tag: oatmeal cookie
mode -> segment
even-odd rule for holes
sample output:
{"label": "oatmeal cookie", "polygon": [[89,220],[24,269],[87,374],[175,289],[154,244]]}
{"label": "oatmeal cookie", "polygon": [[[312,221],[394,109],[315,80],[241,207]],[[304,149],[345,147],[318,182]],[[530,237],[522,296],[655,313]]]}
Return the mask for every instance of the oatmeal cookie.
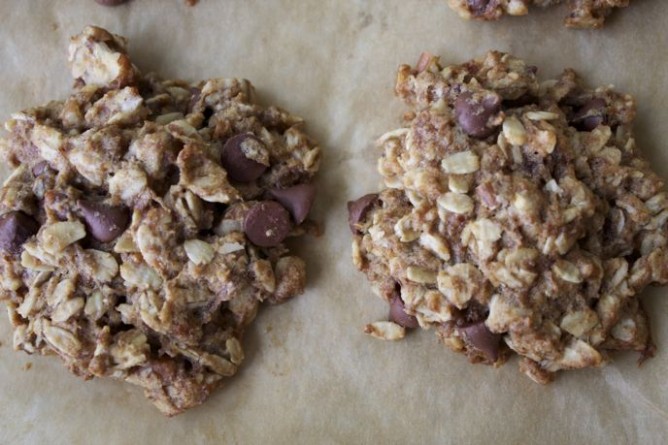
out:
{"label": "oatmeal cookie", "polygon": [[263,302],[279,303],[303,292],[305,284],[305,263],[286,249],[283,240],[317,230],[307,217],[316,193],[311,181],[319,166],[320,150],[300,129],[302,120],[279,108],[260,106],[253,101],[253,86],[246,80],[220,78],[194,83],[142,74],[129,59],[124,39],[98,27],[87,27],[69,43],[69,61],[76,86],[71,97],[15,114],[5,125],[8,133],[0,142],[0,154],[16,169],[0,190],[0,297],[5,301],[13,327],[15,348],[31,353],[57,354],[72,372],[85,378],[108,376],[142,386],[147,397],[165,414],[174,415],[203,402],[226,378],[234,375],[243,360],[242,335]]}
{"label": "oatmeal cookie", "polygon": [[456,11],[464,18],[468,19],[472,18],[486,21],[499,19],[502,15],[520,16],[528,14],[530,6],[547,7],[567,2],[569,13],[565,20],[565,26],[573,28],[599,28],[603,26],[606,17],[616,8],[628,7],[630,0],[506,0],[448,0],[450,7]]}
{"label": "oatmeal cookie", "polygon": [[437,58],[425,53],[416,68],[401,66],[397,75],[396,92],[412,109],[405,117],[405,125],[382,136],[378,142],[384,153],[377,164],[387,189],[349,203],[349,223],[354,236],[353,255],[354,265],[368,276],[374,291],[390,304],[390,320],[367,325],[367,333],[385,339],[402,339],[407,328],[432,328],[450,349],[465,353],[473,362],[501,365],[513,351],[521,356],[520,369],[536,382],[549,383],[556,371],[603,365],[613,350],[636,350],[646,359],[654,353],[647,318],[639,297],[645,286],[668,284],[668,199],[663,183],[640,154],[631,130],[636,108],[633,98],[606,87],[591,89],[583,85],[574,71],[567,69],[557,79],[538,82],[537,68],[507,54],[490,52],[482,58],[442,68]]}

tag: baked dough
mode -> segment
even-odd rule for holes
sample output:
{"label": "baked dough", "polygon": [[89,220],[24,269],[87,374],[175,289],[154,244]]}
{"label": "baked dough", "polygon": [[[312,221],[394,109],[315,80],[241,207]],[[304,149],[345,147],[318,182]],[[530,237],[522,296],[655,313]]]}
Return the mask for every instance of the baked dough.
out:
{"label": "baked dough", "polygon": [[139,385],[162,412],[170,416],[203,402],[226,378],[234,375],[243,360],[242,335],[263,302],[280,303],[304,291],[305,263],[286,249],[282,240],[318,229],[307,217],[316,192],[310,180],[319,167],[320,149],[300,129],[302,120],[275,106],[263,107],[253,101],[253,86],[244,79],[214,79],[193,83],[141,74],[128,58],[125,40],[98,27],[88,27],[70,41],[69,60],[76,88],[69,98],[15,114],[6,125],[8,133],[0,143],[0,153],[16,169],[0,190],[0,297],[5,300],[14,331],[14,347],[30,353],[57,354],[72,372],[85,378],[108,376]]}
{"label": "baked dough", "polygon": [[493,52],[460,65],[441,66],[437,57],[424,53],[416,67],[400,66],[395,91],[412,109],[405,117],[405,125],[382,136],[378,143],[384,152],[377,165],[387,188],[349,203],[349,219],[353,237],[353,264],[367,275],[375,292],[390,304],[390,320],[367,325],[367,333],[385,339],[402,339],[407,328],[433,329],[449,348],[464,353],[474,362],[501,365],[513,351],[522,357],[519,368],[536,382],[548,383],[557,371],[603,365],[613,350],[638,350],[644,359],[654,353],[647,318],[639,298],[645,286],[668,284],[668,198],[661,181],[640,154],[631,130],[636,108],[633,99],[608,87],[593,89],[586,87],[569,68],[557,79],[538,82],[537,68],[504,53]]}
{"label": "baked dough", "polygon": [[565,20],[565,26],[573,28],[599,28],[603,26],[606,17],[616,8],[628,7],[630,0],[510,0],[448,0],[450,7],[456,11],[463,17],[489,21],[498,19],[504,15],[519,16],[528,14],[530,6],[547,7],[563,3],[567,4],[569,12]]}

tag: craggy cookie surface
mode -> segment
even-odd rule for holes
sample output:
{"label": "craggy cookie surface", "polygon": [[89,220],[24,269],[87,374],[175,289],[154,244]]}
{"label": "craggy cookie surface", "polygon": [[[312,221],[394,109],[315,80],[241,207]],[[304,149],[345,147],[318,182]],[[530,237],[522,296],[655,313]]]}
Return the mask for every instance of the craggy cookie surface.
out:
{"label": "craggy cookie surface", "polygon": [[193,84],[141,74],[127,56],[124,39],[99,28],[87,27],[69,45],[69,60],[76,87],[70,98],[18,113],[5,125],[8,132],[0,147],[6,161],[17,168],[0,190],[0,295],[5,301],[14,330],[14,346],[29,353],[57,354],[72,372],[86,378],[109,376],[139,385],[162,412],[171,416],[203,402],[225,378],[234,375],[243,358],[241,336],[263,302],[279,303],[304,291],[305,262],[289,253],[282,240],[316,230],[307,217],[315,194],[311,179],[319,166],[320,150],[299,128],[301,120],[276,107],[262,107],[253,102],[253,86],[246,80],[214,79]]}
{"label": "craggy cookie surface", "polygon": [[646,358],[654,353],[647,318],[638,296],[647,285],[668,283],[668,196],[663,190],[663,184],[638,151],[631,129],[635,113],[634,99],[607,88],[589,89],[582,84],[572,70],[565,70],[558,79],[538,82],[537,68],[507,54],[491,52],[481,59],[442,68],[437,58],[424,53],[415,69],[403,65],[399,70],[395,92],[413,109],[405,117],[405,126],[381,136],[379,144],[385,152],[377,164],[388,188],[349,203],[349,221],[354,234],[353,263],[368,276],[375,292],[390,304],[390,321],[368,324],[366,332],[384,339],[402,339],[407,328],[432,328],[449,348],[466,354],[473,362],[501,365],[513,351],[521,356],[520,370],[537,382],[548,383],[559,370],[599,366],[607,360],[609,350],[637,350]]}
{"label": "craggy cookie surface", "polygon": [[484,20],[496,20],[504,15],[519,16],[528,14],[530,6],[546,7],[566,3],[569,11],[568,15],[565,20],[565,25],[574,28],[599,28],[603,26],[606,17],[616,8],[628,7],[630,0],[508,0],[448,0],[450,7],[456,11],[463,17]]}

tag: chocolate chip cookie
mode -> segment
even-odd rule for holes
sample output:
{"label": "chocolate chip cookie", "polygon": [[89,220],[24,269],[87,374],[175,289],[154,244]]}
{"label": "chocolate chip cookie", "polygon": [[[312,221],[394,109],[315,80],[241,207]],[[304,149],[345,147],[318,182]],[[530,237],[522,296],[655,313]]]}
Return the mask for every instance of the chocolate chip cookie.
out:
{"label": "chocolate chip cookie", "polygon": [[484,20],[496,20],[504,15],[519,16],[528,14],[530,6],[548,7],[566,2],[569,12],[565,20],[565,26],[573,28],[599,28],[603,26],[606,17],[616,8],[628,7],[630,0],[506,0],[448,0],[450,7],[456,11],[463,17]]}
{"label": "chocolate chip cookie", "polygon": [[467,355],[471,361],[500,366],[513,352],[521,356],[520,369],[536,382],[548,383],[557,371],[603,365],[613,350],[639,350],[642,359],[652,356],[654,348],[640,296],[645,286],[668,284],[668,196],[661,181],[638,150],[632,129],[636,108],[633,98],[607,87],[588,89],[569,68],[556,79],[539,82],[536,67],[504,53],[492,52],[461,65],[441,66],[438,58],[424,53],[416,68],[400,66],[395,91],[412,109],[405,117],[405,125],[382,136],[378,142],[384,152],[378,165],[387,188],[379,193],[369,194],[348,204],[354,263],[368,278],[375,292],[390,305],[390,320],[369,324],[365,332],[384,339],[401,339],[411,327],[433,328],[446,346]]}
{"label": "chocolate chip cookie", "polygon": [[311,179],[319,168],[320,150],[301,129],[302,120],[275,106],[263,107],[253,101],[253,86],[245,80],[223,78],[191,83],[141,73],[128,57],[125,39],[96,27],[87,27],[69,43],[69,62],[75,82],[74,93],[66,99],[17,113],[6,124],[7,133],[0,143],[0,154],[16,169],[0,190],[0,297],[5,301],[13,327],[15,348],[31,353],[57,354],[72,372],[85,378],[109,376],[141,386],[148,398],[165,414],[174,415],[203,402],[225,379],[235,374],[243,360],[242,335],[263,302],[280,303],[304,291],[306,265],[283,245],[287,238],[314,232],[318,227],[307,218],[316,194]]}

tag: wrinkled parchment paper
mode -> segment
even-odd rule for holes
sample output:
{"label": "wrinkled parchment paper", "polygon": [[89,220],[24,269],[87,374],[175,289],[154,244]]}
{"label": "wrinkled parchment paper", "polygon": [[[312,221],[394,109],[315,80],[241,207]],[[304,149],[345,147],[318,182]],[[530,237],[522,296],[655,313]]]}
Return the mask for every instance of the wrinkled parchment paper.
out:
{"label": "wrinkled parchment paper", "polygon": [[400,63],[414,63],[423,49],[441,55],[444,62],[461,62],[493,48],[512,52],[538,66],[543,76],[554,76],[567,65],[579,71],[592,86],[610,83],[638,99],[637,141],[663,178],[668,179],[668,57],[668,3],[664,0],[634,0],[632,7],[614,16],[603,31],[575,31],[562,28],[563,8],[494,24],[464,23],[440,0],[202,0],[193,8],[179,0],[136,0],[118,8],[104,8],[89,0],[1,0],[0,5],[0,121],[8,119],[11,112],[67,95],[71,85],[65,58],[66,39],[87,24],[98,24],[129,38],[132,58],[141,69],[193,80],[212,77],[248,77],[256,86],[261,102],[278,104],[307,119],[307,127],[325,149],[315,215],[326,223],[326,236],[307,240],[298,249],[308,260],[309,284],[307,293],[281,306],[265,308],[246,337],[247,358],[240,373],[204,405],[170,420],[164,417],[146,401],[138,388],[110,380],[83,381],[69,374],[56,358],[33,357],[12,351],[9,323],[4,315],[0,319],[0,439],[1,444],[198,444],[366,443],[511,444],[662,444],[668,432],[668,291],[654,288],[645,294],[659,355],[638,369],[635,354],[618,354],[606,368],[561,374],[555,383],[543,388],[517,372],[517,359],[499,369],[469,365],[464,357],[445,349],[431,332],[416,332],[400,343],[384,343],[362,334],[363,324],[386,318],[387,306],[372,295],[364,278],[352,268],[344,202],[380,187],[373,140],[397,125],[404,106],[392,96],[395,71]]}

